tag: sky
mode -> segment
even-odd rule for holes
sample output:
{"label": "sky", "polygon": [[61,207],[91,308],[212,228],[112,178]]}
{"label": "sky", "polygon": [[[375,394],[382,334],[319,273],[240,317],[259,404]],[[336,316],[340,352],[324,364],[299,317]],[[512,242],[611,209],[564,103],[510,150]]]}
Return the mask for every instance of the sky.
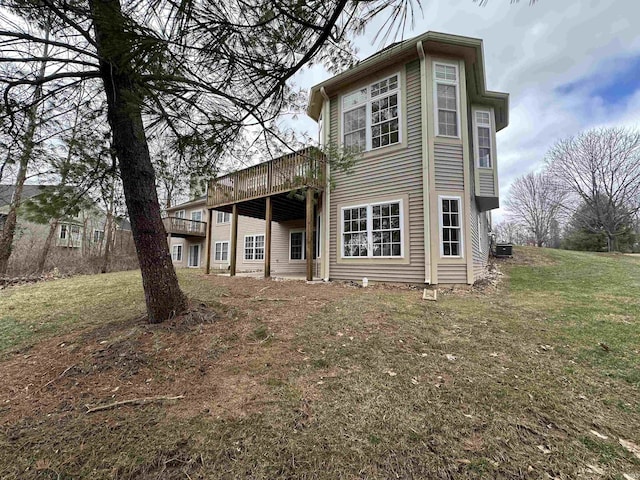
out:
{"label": "sky", "polygon": [[[640,29],[637,24],[640,14],[640,0],[539,0],[532,6],[525,0],[513,4],[508,0],[490,0],[483,8],[471,0],[422,0],[423,14],[418,16],[413,27],[404,34],[403,40],[430,30],[484,39],[487,89],[510,93],[510,125],[497,134],[497,153],[502,204],[515,177],[543,168],[545,152],[557,141],[588,129],[606,126],[623,126],[640,129]],[[295,79],[296,86],[307,89],[332,76],[322,66],[316,66],[299,74]],[[363,59],[387,45],[373,41],[377,27],[373,26],[354,42],[359,49],[358,58]],[[316,136],[317,125],[311,119],[298,117],[294,124],[297,130]],[[504,209],[494,213],[494,222],[504,218]]]}

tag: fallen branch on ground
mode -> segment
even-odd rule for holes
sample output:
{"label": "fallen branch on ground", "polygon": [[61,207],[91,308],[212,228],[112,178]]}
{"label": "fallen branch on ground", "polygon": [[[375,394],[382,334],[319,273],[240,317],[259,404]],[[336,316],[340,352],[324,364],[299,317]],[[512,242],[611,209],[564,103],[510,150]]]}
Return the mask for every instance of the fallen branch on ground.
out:
{"label": "fallen branch on ground", "polygon": [[96,406],[97,407],[90,407],[86,404],[87,410],[87,414],[95,412],[100,411],[111,409],[123,405],[142,405],[154,402],[158,402],[176,400],[184,398],[184,395],[180,395],[176,396],[158,396],[154,397],[138,398],[120,401],[109,404]]}

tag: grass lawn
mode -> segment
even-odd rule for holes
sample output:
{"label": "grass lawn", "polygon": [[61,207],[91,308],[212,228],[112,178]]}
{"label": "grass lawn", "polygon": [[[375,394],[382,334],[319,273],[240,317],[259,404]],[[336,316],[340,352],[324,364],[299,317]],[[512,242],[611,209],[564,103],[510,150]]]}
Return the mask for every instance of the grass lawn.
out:
{"label": "grass lawn", "polygon": [[[244,278],[207,277],[193,270],[179,272],[182,286],[193,300],[189,314],[159,326],[146,325],[139,272],[128,272],[74,278],[0,290],[0,479],[86,479],[307,478],[331,479],[388,478],[561,478],[640,480],[640,451],[633,453],[640,436],[640,257],[518,248],[513,260],[499,262],[502,275],[499,286],[440,292],[438,302],[421,301],[421,290],[378,285],[365,289],[336,284],[311,285]],[[87,413],[87,409],[120,401],[178,395],[178,400],[156,401]]]}

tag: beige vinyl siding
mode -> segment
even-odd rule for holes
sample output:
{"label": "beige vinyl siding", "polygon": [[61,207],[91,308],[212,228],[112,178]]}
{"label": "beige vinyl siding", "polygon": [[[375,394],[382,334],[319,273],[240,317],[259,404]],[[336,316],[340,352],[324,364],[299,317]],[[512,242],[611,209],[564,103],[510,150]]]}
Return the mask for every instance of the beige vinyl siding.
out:
{"label": "beige vinyl siding", "polygon": [[[407,145],[386,147],[364,155],[347,174],[334,170],[332,177],[336,187],[331,193],[330,230],[330,279],[358,279],[365,277],[375,281],[412,282],[424,283],[424,217],[422,195],[422,149],[420,77],[420,65],[418,60],[406,65],[404,72],[406,81],[402,91],[403,102],[402,136]],[[397,259],[358,259],[346,261],[340,258],[341,238],[341,223],[339,207],[377,201],[380,197],[400,199],[404,194],[408,200],[403,212],[408,225],[402,234],[409,239],[405,244],[404,263],[399,263]],[[330,115],[331,142],[340,143],[339,96],[331,98]]]}
{"label": "beige vinyl siding", "polygon": [[479,189],[478,196],[496,196],[494,185],[495,184],[494,177],[494,171],[487,169],[478,169],[479,181]]}
{"label": "beige vinyl siding", "polygon": [[[462,235],[464,246],[470,239],[464,218],[471,213],[467,211],[464,199],[464,164],[462,143],[454,143],[434,142],[434,164],[436,195],[453,196],[459,195],[463,209],[462,224]],[[466,246],[462,253],[465,257],[459,259],[439,258],[437,266],[437,283],[442,284],[467,284],[467,262],[472,260],[466,257]],[[438,242],[437,254],[440,255],[440,246]],[[436,234],[440,243],[440,230]],[[440,217],[436,220],[439,229]]]}
{"label": "beige vinyl siding", "polygon": [[[230,259],[233,252],[231,252],[231,222],[219,224],[216,223],[217,213],[214,209],[211,230],[212,239],[211,242],[211,267],[214,269],[227,269],[230,263]],[[236,254],[237,268],[237,272],[262,271],[264,266],[263,260],[253,261],[244,261],[244,237],[247,235],[265,234],[265,224],[264,220],[244,216],[240,216],[238,226],[238,244]],[[229,249],[230,247],[229,259],[225,262],[215,261],[215,243],[219,241],[229,241]]]}
{"label": "beige vinyl siding", "polygon": [[[478,212],[474,199],[471,202],[471,222],[473,249],[473,264],[474,282],[486,277],[486,268],[488,261],[489,250],[488,233],[488,226],[485,214]],[[478,231],[478,217],[480,220],[480,231]]]}
{"label": "beige vinyl siding", "polygon": [[436,143],[434,145],[435,179],[436,190],[445,191],[460,191],[464,190],[463,149],[461,144]]}
{"label": "beige vinyl siding", "polygon": [[172,253],[174,245],[182,245],[182,261],[173,261],[174,266],[178,268],[184,268],[188,267],[189,248],[193,245],[200,245],[200,258],[199,267],[205,267],[206,254],[205,250],[206,246],[206,242],[204,237],[196,239],[192,239],[172,237],[169,244],[170,248],[170,253]]}
{"label": "beige vinyl siding", "polygon": [[[286,222],[272,222],[272,243],[271,264],[272,276],[281,275],[304,276],[306,272],[306,263],[302,261],[289,261],[289,237],[291,229],[298,230],[305,228],[305,219],[300,219]],[[243,216],[240,216],[238,226],[238,243],[236,255],[237,263],[237,272],[264,272],[264,260],[257,260],[249,261],[244,259],[244,239],[246,235],[261,235],[265,233],[265,220]],[[224,241],[229,241],[230,249],[231,223],[216,224],[216,211],[214,211],[213,219],[211,253],[212,257],[211,268],[225,270],[229,267],[230,261],[223,262],[215,261],[215,242]],[[320,262],[317,262],[315,275],[319,275]]]}
{"label": "beige vinyl siding", "polygon": [[438,263],[438,284],[463,284],[467,283],[467,267],[466,263],[450,264],[452,263]]}
{"label": "beige vinyl siding", "polygon": [[[272,233],[272,257],[271,268],[273,273],[277,275],[306,276],[306,260],[289,260],[290,236],[290,230],[300,231],[305,229],[305,220],[301,219],[291,221],[277,223],[273,222]],[[320,262],[317,258],[314,262],[314,276],[320,277]]]}
{"label": "beige vinyl siding", "polygon": [[[172,237],[169,242],[170,253],[172,253],[173,245],[181,244],[183,246],[182,255],[182,260],[178,262],[174,261],[173,263],[176,268],[186,268],[188,264],[189,247],[193,245],[200,245],[200,267],[204,267],[206,260],[206,237],[192,237],[188,238]],[[184,208],[177,207],[167,212],[167,216],[175,217],[177,211],[184,210],[185,212],[184,218],[187,220],[191,220],[191,213],[195,211],[200,211],[202,216],[202,221],[207,222],[207,211],[204,202]]]}

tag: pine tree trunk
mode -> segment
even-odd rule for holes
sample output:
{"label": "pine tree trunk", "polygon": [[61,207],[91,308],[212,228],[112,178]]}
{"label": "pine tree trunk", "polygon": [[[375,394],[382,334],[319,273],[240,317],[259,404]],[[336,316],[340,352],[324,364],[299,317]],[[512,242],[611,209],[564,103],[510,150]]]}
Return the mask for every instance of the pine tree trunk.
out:
{"label": "pine tree trunk", "polygon": [[39,273],[43,273],[45,268],[46,262],[51,245],[53,241],[54,236],[57,230],[58,220],[54,219],[50,224],[50,228],[42,250],[39,257],[38,261],[37,270]]}
{"label": "pine tree trunk", "polygon": [[186,307],[186,299],[179,286],[177,276],[171,260],[156,189],[155,175],[152,165],[142,119],[141,101],[136,90],[135,77],[130,60],[132,47],[125,32],[124,23],[119,0],[90,0],[100,64],[101,77],[104,83],[108,109],[108,118],[112,131],[113,141],[122,180],[126,203],[131,222],[133,237],[141,270],[149,323],[159,323],[183,311]]}

